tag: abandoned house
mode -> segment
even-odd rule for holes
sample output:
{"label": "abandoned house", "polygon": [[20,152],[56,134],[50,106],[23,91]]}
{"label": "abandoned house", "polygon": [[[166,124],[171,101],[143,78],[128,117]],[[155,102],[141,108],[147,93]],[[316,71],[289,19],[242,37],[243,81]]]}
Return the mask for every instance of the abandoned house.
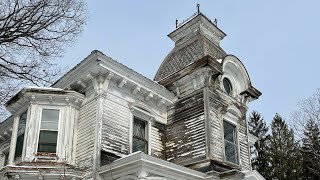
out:
{"label": "abandoned house", "polygon": [[178,26],[168,35],[176,44],[161,64],[153,80],[147,78],[96,50],[89,55],[50,87],[26,87],[9,100],[5,105],[12,116],[0,124],[0,179],[67,179],[78,180],[82,179],[125,180],[173,180],[264,179],[258,172],[251,169],[249,147],[258,139],[248,132],[246,114],[249,102],[258,99],[261,94],[252,84],[245,67],[236,56],[227,54],[220,46],[220,41],[227,35],[217,27],[216,21],[211,21],[199,11]]}

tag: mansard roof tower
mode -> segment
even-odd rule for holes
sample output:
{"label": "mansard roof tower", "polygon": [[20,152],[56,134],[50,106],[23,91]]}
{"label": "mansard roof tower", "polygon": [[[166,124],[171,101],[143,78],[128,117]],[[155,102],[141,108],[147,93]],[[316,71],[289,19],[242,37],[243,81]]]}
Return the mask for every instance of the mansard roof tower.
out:
{"label": "mansard roof tower", "polygon": [[173,105],[168,108],[168,123],[166,129],[166,159],[175,163],[202,171],[209,171],[213,169],[221,172],[233,169],[250,169],[249,145],[247,123],[246,119],[247,105],[250,101],[258,98],[261,94],[258,90],[251,85],[250,79],[245,67],[239,59],[233,55],[228,55],[220,46],[220,42],[226,35],[217,25],[217,19],[213,22],[199,11],[177,26],[175,30],[168,35],[175,43],[174,47],[164,60],[161,65],[156,74],[154,80],[164,86],[176,95],[178,99]]}

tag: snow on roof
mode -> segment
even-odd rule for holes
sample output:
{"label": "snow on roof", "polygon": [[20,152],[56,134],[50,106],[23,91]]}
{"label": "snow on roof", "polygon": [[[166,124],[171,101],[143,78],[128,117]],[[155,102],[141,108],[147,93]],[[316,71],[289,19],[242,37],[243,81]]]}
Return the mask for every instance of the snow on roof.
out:
{"label": "snow on roof", "polygon": [[40,90],[55,91],[62,91],[64,90],[60,88],[46,87],[31,86],[28,86],[22,89],[31,90]]}

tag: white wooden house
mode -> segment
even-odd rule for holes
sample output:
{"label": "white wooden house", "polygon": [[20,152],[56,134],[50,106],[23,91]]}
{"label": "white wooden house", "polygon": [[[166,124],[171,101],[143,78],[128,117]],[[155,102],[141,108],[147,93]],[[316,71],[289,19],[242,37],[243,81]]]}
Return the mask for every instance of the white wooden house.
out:
{"label": "white wooden house", "polygon": [[253,87],[246,69],[236,56],[228,55],[218,44],[226,35],[202,13],[198,12],[181,24],[168,36],[175,42],[175,46],[165,59],[159,69],[153,81],[96,50],[89,55],[49,88],[30,87],[24,88],[6,103],[6,107],[13,115],[0,125],[0,179],[100,179],[133,180],[137,179],[154,180],[255,179],[264,179],[258,172],[251,170],[249,147],[256,138],[248,133],[246,115],[248,102],[259,98],[261,93]]}

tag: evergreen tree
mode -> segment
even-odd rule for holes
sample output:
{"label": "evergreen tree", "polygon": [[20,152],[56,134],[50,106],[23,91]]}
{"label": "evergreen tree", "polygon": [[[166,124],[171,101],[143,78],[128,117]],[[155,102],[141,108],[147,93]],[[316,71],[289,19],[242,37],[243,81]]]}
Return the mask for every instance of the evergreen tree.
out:
{"label": "evergreen tree", "polygon": [[270,159],[270,164],[272,169],[271,174],[272,179],[285,180],[289,179],[292,180],[299,179],[299,176],[301,176],[301,165],[299,149],[298,144],[294,140],[294,133],[292,129],[289,129],[286,123],[280,115],[276,114],[272,121],[271,128],[271,134],[269,147],[268,152]]}
{"label": "evergreen tree", "polygon": [[269,164],[270,159],[267,152],[268,152],[268,146],[267,146],[270,136],[269,138],[268,132],[268,128],[265,121],[257,111],[253,111],[249,117],[249,122],[248,120],[249,126],[249,132],[259,138],[259,139],[256,143],[255,141],[254,147],[251,148],[251,154],[252,168],[256,170],[263,176],[268,179],[270,179],[270,175],[271,171]]}
{"label": "evergreen tree", "polygon": [[307,122],[304,132],[304,137],[302,140],[302,146],[301,150],[303,162],[302,164],[303,168],[303,172],[302,175],[303,179],[310,180],[316,180],[320,179],[320,132],[319,128],[317,124],[314,120],[310,119]]}

